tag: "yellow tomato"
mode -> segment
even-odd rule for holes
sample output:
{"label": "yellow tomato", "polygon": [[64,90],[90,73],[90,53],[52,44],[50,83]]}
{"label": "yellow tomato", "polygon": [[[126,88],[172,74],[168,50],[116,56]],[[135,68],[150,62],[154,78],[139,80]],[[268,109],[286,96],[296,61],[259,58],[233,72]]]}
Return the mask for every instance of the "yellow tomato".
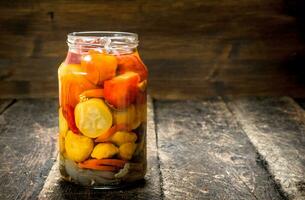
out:
{"label": "yellow tomato", "polygon": [[118,153],[118,148],[114,145],[110,143],[100,143],[96,145],[91,155],[91,157],[99,159],[107,158],[111,158],[113,156]]}
{"label": "yellow tomato", "polygon": [[77,105],[75,109],[75,120],[77,128],[86,136],[91,138],[95,138],[99,136],[105,132],[111,127],[112,123],[112,115],[109,109],[103,100],[97,98],[93,98],[89,100],[78,104]]}
{"label": "yellow tomato", "polygon": [[65,139],[65,148],[68,158],[77,162],[81,162],[87,159],[90,155],[93,149],[94,145],[94,144],[93,140],[85,136],[76,134],[69,130]]}

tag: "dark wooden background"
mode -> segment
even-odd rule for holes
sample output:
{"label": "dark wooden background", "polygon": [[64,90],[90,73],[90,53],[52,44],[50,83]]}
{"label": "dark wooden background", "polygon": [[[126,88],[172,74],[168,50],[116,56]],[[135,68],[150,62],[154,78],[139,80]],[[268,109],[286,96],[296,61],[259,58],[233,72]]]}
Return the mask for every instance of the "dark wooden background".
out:
{"label": "dark wooden background", "polygon": [[17,1],[1,1],[0,6],[0,98],[53,97],[57,96],[57,68],[60,62],[64,59],[67,49],[65,41],[67,33],[74,31],[97,30],[112,30],[137,32],[140,36],[140,52],[150,71],[150,92],[154,97],[171,99],[201,97],[220,95],[251,95],[255,96],[264,95],[272,96],[287,95],[294,97],[305,97],[304,42],[304,4],[302,0],[213,0],[143,1],[139,0],[131,1],[80,1],[62,1],[37,0]]}

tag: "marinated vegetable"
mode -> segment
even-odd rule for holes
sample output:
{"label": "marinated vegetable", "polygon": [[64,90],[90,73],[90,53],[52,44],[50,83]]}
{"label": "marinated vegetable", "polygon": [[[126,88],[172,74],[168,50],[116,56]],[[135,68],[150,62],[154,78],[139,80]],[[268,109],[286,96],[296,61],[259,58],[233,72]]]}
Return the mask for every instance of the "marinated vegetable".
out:
{"label": "marinated vegetable", "polygon": [[65,139],[65,148],[68,158],[75,161],[80,162],[86,160],[90,155],[93,149],[94,145],[93,140],[85,136],[81,135],[74,134],[72,131],[68,131],[67,135]]}
{"label": "marinated vegetable", "polygon": [[139,113],[139,109],[137,110],[136,106],[133,104],[122,110],[117,111],[115,110],[113,111],[114,123],[117,124],[124,124],[128,126],[132,129],[136,129],[140,124],[141,123],[140,118],[141,113]]}
{"label": "marinated vegetable", "polygon": [[125,143],[134,142],[137,140],[137,136],[136,134],[132,132],[119,131],[115,133],[110,139],[110,141],[118,146],[119,146]]}
{"label": "marinated vegetable", "polygon": [[62,113],[62,109],[60,107],[59,112],[59,149],[60,153],[64,153],[65,151],[65,140],[66,134],[68,130],[68,124]]}
{"label": "marinated vegetable", "polygon": [[114,155],[118,153],[118,148],[114,145],[110,143],[101,143],[96,145],[91,155],[92,158],[102,159],[103,158],[110,158],[114,156]]}
{"label": "marinated vegetable", "polygon": [[131,104],[135,102],[139,88],[138,89],[138,84],[140,80],[140,78],[138,74],[133,72],[127,72],[125,73],[117,76],[110,80],[104,82],[104,96],[107,102],[108,102],[116,108],[120,109],[125,108]]}
{"label": "marinated vegetable", "polygon": [[145,66],[136,53],[131,55],[126,55],[118,56],[118,71],[121,75],[122,74],[129,71],[135,72],[139,74],[141,78],[141,80],[146,80],[147,78],[147,74],[148,74],[147,70]]}
{"label": "marinated vegetable", "polygon": [[90,50],[88,55],[83,56],[82,60],[81,61],[81,65],[85,72],[87,77],[92,83],[96,85],[100,85],[106,80],[111,78],[115,76],[116,72],[117,64],[117,60],[115,56],[103,53],[100,53],[96,51],[92,50]]}
{"label": "marinated vegetable", "polygon": [[[66,180],[86,186],[103,187],[111,187],[142,179],[146,171],[146,98],[148,70],[141,60],[137,51],[128,40],[136,35],[127,33],[107,33],[103,37],[91,36],[85,37],[81,36],[69,35],[68,43],[70,48],[67,57],[58,69],[59,89],[59,134],[60,170],[62,177]],[[118,39],[118,35],[122,34],[124,40]]]}
{"label": "marinated vegetable", "polygon": [[75,119],[77,128],[81,131],[82,134],[91,138],[95,138],[97,137],[110,128],[112,124],[112,117],[111,113],[109,109],[106,105],[103,100],[95,98],[93,98],[89,100],[78,104],[75,109]]}
{"label": "marinated vegetable", "polygon": [[118,125],[114,125],[104,133],[99,136],[99,137],[95,139],[95,142],[105,142],[109,141],[109,138],[117,131],[131,130],[129,129],[131,128],[127,125],[123,124],[116,124]]}
{"label": "marinated vegetable", "polygon": [[122,159],[129,160],[132,158],[134,151],[135,153],[136,148],[136,144],[134,143],[125,143],[121,145],[119,149],[119,155]]}

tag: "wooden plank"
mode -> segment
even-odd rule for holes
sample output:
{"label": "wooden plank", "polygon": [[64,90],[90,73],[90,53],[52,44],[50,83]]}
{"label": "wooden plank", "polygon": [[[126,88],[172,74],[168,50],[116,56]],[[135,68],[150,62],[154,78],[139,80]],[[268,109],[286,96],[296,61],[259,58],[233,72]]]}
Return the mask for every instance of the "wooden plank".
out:
{"label": "wooden plank", "polygon": [[290,98],[284,97],[282,98],[253,98],[233,99],[229,100],[228,104],[241,125],[243,129],[250,139],[252,143],[257,149],[259,153],[266,162],[266,166],[273,176],[276,181],[287,195],[291,199],[305,199],[305,138],[304,134],[305,128],[305,112]]}
{"label": "wooden plank", "polygon": [[160,166],[163,183],[164,199],[283,199],[280,193],[275,187],[274,181],[270,178],[270,174],[266,171],[257,155],[256,150],[239,126],[223,101],[217,98],[204,101],[157,101],[155,105],[156,124],[158,136],[158,149],[160,161]]}
{"label": "wooden plank", "polygon": [[[301,37],[299,19],[286,12],[302,6],[301,1],[288,1],[270,0],[262,1],[252,0],[248,1],[240,0],[230,1],[216,0],[212,1],[184,0],[166,2],[158,1],[113,1],[109,2],[76,0],[72,1],[59,0],[56,3],[44,0],[35,1],[31,0],[26,2],[22,1],[0,1],[0,46],[5,47],[0,49],[0,94],[1,98],[48,97],[57,94],[56,68],[63,59],[66,53],[66,33],[74,31],[91,30],[116,30],[137,32],[140,37],[140,52],[145,62],[150,69],[151,90],[154,97],[179,98],[193,98],[220,95],[282,95],[286,93],[294,97],[304,97],[305,93],[303,76],[304,54],[304,43]],[[3,70],[2,65],[8,66]]]}
{"label": "wooden plank", "polygon": [[[24,35],[14,35],[15,40],[12,40],[12,36],[10,35],[5,35],[5,34],[0,36],[1,41],[0,44],[6,48],[1,48],[0,52],[1,58],[14,58],[17,60],[16,58],[19,57],[28,57],[32,55],[34,47],[34,38],[32,37],[24,37]],[[5,52],[6,50],[6,54]]]}
{"label": "wooden plank", "polygon": [[[264,96],[268,95],[273,96],[279,96],[288,95],[294,97],[305,97],[305,92],[304,88],[294,82],[289,81],[289,77],[283,77],[283,80],[274,80],[267,83],[255,78],[246,82],[242,81],[246,79],[238,80],[229,80],[225,81],[213,80],[179,80],[175,79],[161,80],[153,80],[149,81],[149,92],[154,98],[163,99],[195,99],[214,96],[223,96],[227,95],[240,96]],[[49,97],[54,98],[58,96],[58,85],[56,79],[52,81],[48,80],[38,80],[34,78],[34,80],[20,81],[0,81],[0,98],[37,98],[44,98]]]}
{"label": "wooden plank", "polygon": [[[269,54],[281,56],[282,50],[286,56],[288,51],[293,50],[299,46],[304,46],[298,41],[297,26],[294,18],[283,12],[283,5],[276,0],[260,1],[234,1],[234,3],[228,3],[221,1],[208,1],[202,2],[196,0],[192,1],[181,1],[174,3],[136,1],[132,2],[113,1],[106,4],[98,1],[93,2],[79,1],[70,2],[66,1],[59,1],[55,4],[43,1],[16,2],[10,3],[5,2],[0,4],[2,31],[0,43],[7,47],[1,51],[1,56],[7,55],[24,56],[40,47],[40,52],[36,55],[57,55],[59,48],[64,50],[64,42],[66,33],[74,31],[76,26],[80,30],[90,30],[100,27],[111,30],[120,29],[138,32],[149,51],[151,46],[159,50],[176,44],[176,35],[180,43],[184,43],[179,49],[183,55],[188,52],[187,48],[200,45],[203,50],[201,53],[210,52],[209,44],[211,40],[220,39],[227,41],[232,41],[242,47],[241,56],[246,52],[246,56],[259,54],[265,57]],[[197,53],[197,48],[193,48],[192,54]],[[266,44],[262,43],[261,39],[267,39]],[[220,48],[219,44],[214,44],[214,48]],[[20,41],[23,36],[23,42],[16,42],[16,38]],[[23,44],[27,49],[18,47]],[[116,15],[112,13],[121,13],[121,15]],[[104,20],[91,20],[98,18]],[[249,46],[255,47],[249,50]],[[249,42],[254,44],[247,44]]]}
{"label": "wooden plank", "polygon": [[[145,62],[149,69],[150,81],[157,81],[172,80],[179,81],[194,80],[198,81],[202,80],[219,81],[227,81],[234,82],[241,81],[246,82],[246,80],[264,82],[268,79],[272,78],[276,81],[280,81],[300,78],[297,69],[298,65],[291,65],[292,69],[288,69],[284,66],[280,66],[283,60],[272,61],[260,60],[241,60],[237,61],[231,60],[219,61],[219,59],[212,61],[203,61],[202,58],[193,58],[165,59],[158,59],[156,56],[151,58],[145,58]],[[57,81],[57,70],[64,57],[41,57],[39,58],[21,58],[17,61],[6,59],[0,59],[0,68],[1,69],[0,80],[5,81]],[[239,74],[238,79],[236,76],[237,72]],[[291,80],[291,84],[295,84]],[[217,71],[215,68],[217,64]]]}
{"label": "wooden plank", "polygon": [[0,117],[0,175],[1,179],[0,186],[1,190],[0,199],[36,199],[38,194],[51,167],[53,162],[50,158],[54,156],[55,144],[57,129],[57,104],[55,100],[50,100],[45,99],[41,100],[19,100],[2,113]]}
{"label": "wooden plank", "polygon": [[[259,22],[254,26],[242,26],[238,27],[241,33],[245,31],[247,35],[262,35],[263,33],[256,31],[252,31],[261,27],[266,28],[269,24],[273,25],[278,21],[282,22],[292,18],[281,13],[281,8],[277,0],[270,0],[266,2],[250,2],[244,3],[237,1],[232,4],[224,3],[220,1],[216,1],[216,3],[202,2],[196,1],[181,1],[174,3],[150,2],[137,1],[131,2],[114,1],[106,4],[98,1],[94,2],[75,1],[72,3],[65,1],[59,1],[55,4],[41,1],[38,3],[30,2],[28,7],[18,7],[18,3],[13,3],[17,6],[7,6],[2,5],[3,20],[6,25],[16,25],[14,26],[7,26],[6,32],[13,32],[23,31],[27,33],[32,33],[36,31],[47,31],[58,32],[76,27],[83,29],[89,26],[114,27],[121,28],[123,23],[129,29],[138,29],[144,32],[166,32],[173,33],[183,27],[191,32],[202,32],[209,34],[214,31],[218,36],[226,36],[226,34],[219,34],[220,27],[234,35],[239,34],[236,30],[232,28],[250,21]],[[19,27],[15,26],[23,20],[24,25]],[[88,21],[92,18],[100,18],[106,20],[94,20]],[[122,15],[116,15],[110,12],[113,11]],[[184,34],[181,30],[175,34]],[[18,10],[16,15],[11,13]],[[53,16],[47,13],[53,12]],[[206,25],[202,25],[202,19]],[[212,15],[213,12],[217,12],[217,14]],[[79,18],[80,14],[84,17]],[[185,16],[184,13],[190,13]],[[154,29],[150,29],[153,25]],[[260,9],[257,9],[258,5]]]}
{"label": "wooden plank", "polygon": [[58,85],[57,81],[47,81],[49,80],[41,81],[37,81],[33,80],[35,81],[2,81],[0,85],[0,89],[3,89],[0,93],[0,98],[16,98],[20,99],[29,98],[42,98],[49,97],[54,98],[58,96]]}
{"label": "wooden plank", "polygon": [[149,102],[148,115],[148,127],[147,142],[148,168],[147,173],[145,177],[145,182],[142,182],[134,187],[114,191],[92,190],[88,189],[78,186],[70,184],[61,180],[60,177],[58,167],[57,161],[52,168],[49,174],[45,184],[42,190],[39,195],[39,199],[55,200],[56,199],[161,199],[161,191],[160,174],[158,161],[157,157],[156,138],[154,119],[153,106],[150,100]]}

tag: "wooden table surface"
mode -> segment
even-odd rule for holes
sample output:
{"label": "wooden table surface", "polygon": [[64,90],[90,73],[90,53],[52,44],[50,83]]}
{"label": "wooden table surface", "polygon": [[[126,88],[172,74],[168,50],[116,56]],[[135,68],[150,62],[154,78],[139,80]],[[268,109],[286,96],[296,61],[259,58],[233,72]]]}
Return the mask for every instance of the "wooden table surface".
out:
{"label": "wooden table surface", "polygon": [[57,99],[50,99],[0,100],[0,191],[0,199],[124,199],[305,199],[305,113],[302,108],[303,104],[288,97],[272,98],[261,98],[255,97],[238,99],[217,97],[203,100],[185,101],[154,100],[149,102],[148,123],[148,172],[144,181],[132,187],[120,190],[107,191],[86,189],[60,180],[56,162],[57,152],[56,144],[57,136]]}

